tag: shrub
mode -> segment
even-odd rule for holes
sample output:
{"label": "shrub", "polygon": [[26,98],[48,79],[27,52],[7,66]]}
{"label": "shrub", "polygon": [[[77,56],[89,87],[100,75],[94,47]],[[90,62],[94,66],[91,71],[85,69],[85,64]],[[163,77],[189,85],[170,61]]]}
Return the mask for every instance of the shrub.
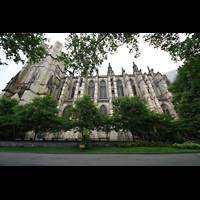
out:
{"label": "shrub", "polygon": [[125,143],[121,142],[117,143],[117,146],[120,147],[124,148],[139,147],[155,147],[159,146],[159,142],[151,141],[152,142],[142,141],[140,142],[133,142]]}
{"label": "shrub", "polygon": [[172,145],[174,148],[189,149],[200,149],[200,145],[194,142],[188,141],[189,142],[185,142],[181,144],[175,143]]}
{"label": "shrub", "polygon": [[185,140],[183,136],[181,135],[174,134],[172,137],[173,142],[177,143],[181,143],[185,142]]}

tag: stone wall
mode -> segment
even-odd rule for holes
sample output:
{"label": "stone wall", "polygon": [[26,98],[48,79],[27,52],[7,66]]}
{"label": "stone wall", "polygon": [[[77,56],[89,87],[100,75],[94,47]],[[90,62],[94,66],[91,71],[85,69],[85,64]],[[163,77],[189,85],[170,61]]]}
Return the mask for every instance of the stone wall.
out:
{"label": "stone wall", "polygon": [[[57,141],[0,141],[0,146],[3,147],[3,146],[6,147],[78,147],[80,143],[79,141],[59,141],[61,142]],[[121,141],[91,141],[91,146],[115,146]],[[122,141],[125,142],[131,142],[129,141]]]}

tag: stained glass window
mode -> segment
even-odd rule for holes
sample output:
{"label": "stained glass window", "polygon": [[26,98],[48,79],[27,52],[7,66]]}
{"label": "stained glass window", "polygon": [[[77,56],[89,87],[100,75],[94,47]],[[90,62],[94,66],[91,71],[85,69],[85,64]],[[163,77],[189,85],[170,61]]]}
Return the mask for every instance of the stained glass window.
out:
{"label": "stained glass window", "polygon": [[118,96],[124,96],[123,88],[122,83],[120,80],[117,80],[117,88]]}
{"label": "stained glass window", "polygon": [[100,84],[100,98],[106,98],[107,94],[106,96],[106,82],[105,81],[101,81]]}
{"label": "stained glass window", "polygon": [[88,89],[88,95],[89,93],[91,97],[94,98],[94,92],[95,86],[94,85],[94,81],[90,81]]}
{"label": "stained glass window", "polygon": [[134,84],[133,80],[130,79],[131,86],[133,91],[134,95],[137,95],[136,89]]}
{"label": "stained glass window", "polygon": [[106,114],[107,116],[107,109],[103,104],[100,108],[100,112]]}

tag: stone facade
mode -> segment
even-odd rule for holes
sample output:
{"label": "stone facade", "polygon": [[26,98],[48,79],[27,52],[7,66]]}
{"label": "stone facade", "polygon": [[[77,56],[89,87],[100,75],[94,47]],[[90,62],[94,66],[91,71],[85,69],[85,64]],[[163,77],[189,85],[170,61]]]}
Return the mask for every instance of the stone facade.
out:
{"label": "stone facade", "polygon": [[[126,95],[130,97],[139,94],[148,101],[149,109],[155,110],[159,113],[165,112],[169,114],[173,114],[177,119],[178,117],[171,102],[172,94],[167,89],[170,83],[166,75],[163,75],[159,72],[155,73],[153,69],[150,70],[148,66],[148,73],[142,73],[141,69],[139,70],[136,64],[133,62],[133,74],[126,74],[122,67],[122,74],[116,76],[109,62],[107,75],[101,75],[97,74],[93,78],[88,77],[86,78],[78,76],[67,76],[64,70],[64,63],[53,61],[53,58],[56,58],[56,54],[59,55],[62,48],[63,44],[57,41],[55,44],[50,47],[46,44],[42,44],[50,54],[42,59],[39,63],[33,64],[26,63],[19,73],[8,82],[6,87],[0,95],[0,99],[3,96],[14,98],[20,101],[20,104],[24,104],[31,101],[36,96],[43,96],[47,93],[50,93],[54,98],[58,99],[59,103],[58,107],[60,110],[59,116],[65,115],[65,109],[68,104],[73,103],[73,101],[83,96],[83,94],[90,92],[92,98],[102,112],[111,113],[112,115],[112,105],[111,101],[116,97]],[[90,137],[105,137],[105,133],[101,132],[93,131]],[[78,135],[68,131],[69,132],[63,133],[63,137],[78,137]],[[109,137],[117,139],[117,133],[112,131]]]}

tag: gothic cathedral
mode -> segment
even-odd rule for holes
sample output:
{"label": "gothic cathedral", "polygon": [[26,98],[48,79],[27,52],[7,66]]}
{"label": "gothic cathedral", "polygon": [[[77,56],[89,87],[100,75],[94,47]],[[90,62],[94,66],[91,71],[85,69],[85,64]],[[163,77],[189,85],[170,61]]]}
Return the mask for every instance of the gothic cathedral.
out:
{"label": "gothic cathedral", "polygon": [[[148,101],[149,107],[152,111],[154,109],[159,113],[173,114],[177,119],[178,117],[171,102],[172,94],[167,89],[170,83],[169,79],[166,75],[162,75],[160,72],[154,73],[153,69],[148,69],[148,74],[141,72],[133,61],[133,74],[126,74],[122,67],[122,74],[116,76],[109,62],[107,75],[101,75],[97,74],[96,76],[86,78],[78,76],[67,76],[64,70],[64,66],[62,62],[53,61],[57,53],[59,56],[61,49],[62,51],[63,44],[57,41],[55,44],[50,47],[46,44],[42,44],[49,53],[49,55],[36,64],[30,64],[27,62],[18,74],[10,80],[5,88],[0,95],[0,99],[3,96],[14,98],[20,101],[20,104],[24,104],[31,101],[36,96],[44,96],[47,92],[59,101],[60,116],[65,115],[65,109],[67,105],[72,103],[75,100],[82,97],[84,93],[90,94],[91,97],[98,106],[101,112],[108,113],[112,113],[112,105],[111,101],[116,97],[126,95],[130,97],[139,94]],[[113,133],[113,138],[116,138],[116,134]]]}

